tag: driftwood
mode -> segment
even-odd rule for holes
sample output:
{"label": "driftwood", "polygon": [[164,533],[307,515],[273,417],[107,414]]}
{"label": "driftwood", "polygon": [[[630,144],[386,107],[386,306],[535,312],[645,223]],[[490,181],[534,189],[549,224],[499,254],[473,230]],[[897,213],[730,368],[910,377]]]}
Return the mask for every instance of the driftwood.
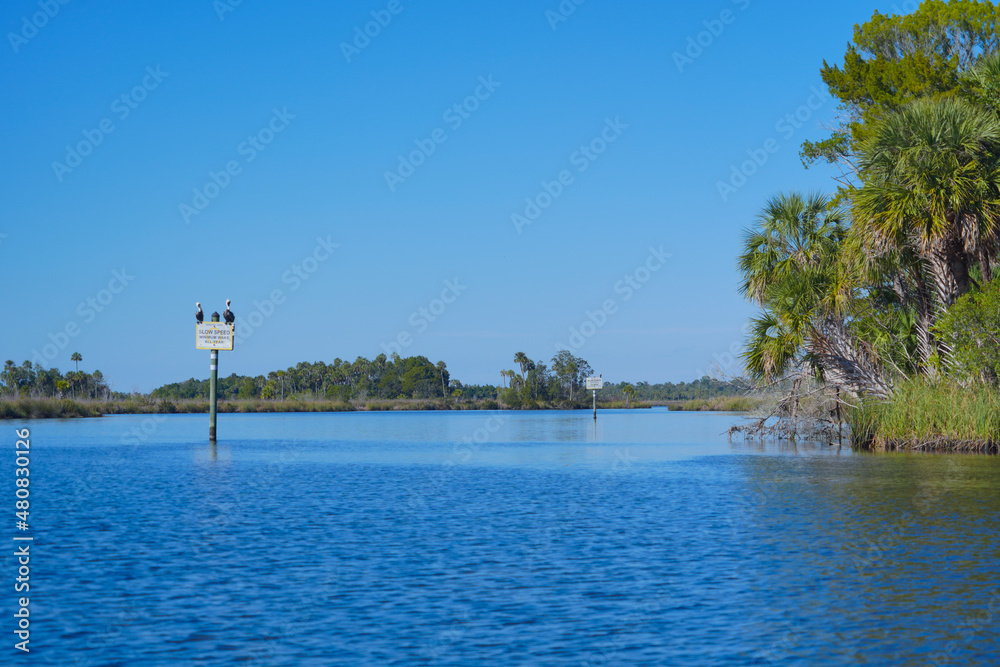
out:
{"label": "driftwood", "polygon": [[800,438],[812,440],[825,440],[833,444],[842,443],[844,437],[842,404],[851,405],[844,399],[848,396],[837,387],[826,385],[811,386],[807,391],[802,391],[802,386],[810,381],[803,374],[793,380],[789,393],[776,396],[776,402],[773,406],[747,418],[745,423],[732,426],[727,433],[731,442],[735,436],[741,436],[746,441],[790,440],[794,441]]}

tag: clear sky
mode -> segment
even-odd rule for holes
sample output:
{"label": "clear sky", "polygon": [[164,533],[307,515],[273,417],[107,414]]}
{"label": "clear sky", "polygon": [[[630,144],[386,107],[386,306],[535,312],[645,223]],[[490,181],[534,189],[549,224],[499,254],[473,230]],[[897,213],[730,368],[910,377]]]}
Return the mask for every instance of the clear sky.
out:
{"label": "clear sky", "polygon": [[[752,308],[737,295],[735,264],[741,234],[768,196],[787,189],[832,190],[830,169],[801,167],[798,144],[821,136],[836,116],[836,103],[817,96],[823,59],[839,63],[854,26],[878,11],[910,12],[912,3],[727,0],[693,3],[629,0],[467,2],[418,0],[264,2],[257,0],[102,3],[91,0],[8,0],[1,9],[4,139],[0,175],[4,197],[0,244],[6,313],[0,335],[0,356],[72,370],[71,353],[83,354],[82,370],[100,369],[118,391],[141,390],[208,374],[209,354],[194,347],[194,301],[221,313],[228,297],[242,327],[236,352],[222,354],[220,373],[258,374],[306,361],[371,358],[384,351],[445,360],[456,380],[495,384],[518,350],[548,362],[560,345],[570,348],[608,378],[655,382],[693,380],[739,347]],[[734,166],[752,174],[731,181]]]}

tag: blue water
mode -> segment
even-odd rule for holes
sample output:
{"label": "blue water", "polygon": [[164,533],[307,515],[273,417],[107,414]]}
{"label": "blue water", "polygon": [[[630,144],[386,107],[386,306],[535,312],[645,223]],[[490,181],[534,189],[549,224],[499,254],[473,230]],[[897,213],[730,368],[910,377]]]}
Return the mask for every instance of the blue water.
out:
{"label": "blue water", "polygon": [[[100,419],[3,423],[12,452],[15,428],[31,428],[31,531],[6,535],[32,535],[30,656],[14,650],[14,619],[5,613],[2,654],[35,665],[994,665],[1000,662],[1000,459],[969,456],[864,455],[821,443],[759,447],[728,443],[723,433],[737,416],[655,411],[602,411],[596,426],[589,412],[485,413],[365,413],[220,416],[218,446],[206,443],[207,416],[125,416]],[[0,604],[12,614],[18,596],[8,582]],[[12,583],[17,565],[8,554],[0,576]],[[14,480],[13,457],[7,457],[7,479]]]}

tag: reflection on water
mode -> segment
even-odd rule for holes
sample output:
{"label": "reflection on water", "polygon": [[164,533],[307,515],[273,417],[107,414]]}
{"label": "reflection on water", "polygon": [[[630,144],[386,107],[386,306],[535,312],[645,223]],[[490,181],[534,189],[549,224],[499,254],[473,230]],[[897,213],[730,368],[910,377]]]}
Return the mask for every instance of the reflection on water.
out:
{"label": "reflection on water", "polygon": [[38,556],[32,590],[33,664],[88,664],[443,665],[777,664],[850,665],[995,664],[998,643],[998,458],[966,456],[863,455],[825,443],[729,444],[724,435],[734,416],[640,411],[601,411],[596,424],[588,411],[545,413],[400,413],[308,415],[223,415],[218,445],[206,442],[206,416],[170,416],[127,439],[142,417],[33,423],[32,506]]}

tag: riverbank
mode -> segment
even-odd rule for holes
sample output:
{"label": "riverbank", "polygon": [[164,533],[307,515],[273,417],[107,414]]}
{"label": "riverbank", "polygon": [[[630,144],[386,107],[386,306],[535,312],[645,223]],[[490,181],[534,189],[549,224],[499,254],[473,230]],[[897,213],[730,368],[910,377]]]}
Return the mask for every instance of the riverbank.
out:
{"label": "riverbank", "polygon": [[891,399],[884,401],[867,400],[847,413],[853,444],[859,448],[877,451],[938,451],[1000,453],[1000,395],[996,388],[974,383],[966,386],[944,381],[935,383],[918,379],[902,382],[896,387]]}
{"label": "riverbank", "polygon": [[96,417],[102,416],[102,410],[96,405],[86,402],[80,402],[69,399],[44,399],[34,399],[0,400],[0,419],[28,419]]}
{"label": "riverbank", "polygon": [[[64,399],[32,399],[0,400],[0,419],[72,418],[132,414],[197,414],[210,412],[208,399],[195,399],[172,401],[151,399],[140,397],[135,399],[101,401]],[[410,399],[358,401],[346,402],[341,401],[288,399],[284,401],[274,400],[252,400],[218,401],[218,413],[299,413],[410,410],[492,410],[499,409],[495,401],[463,402]]]}
{"label": "riverbank", "polygon": [[679,401],[667,401],[660,403],[649,403],[648,406],[664,406],[673,411],[701,411],[724,412],[747,412],[757,409],[764,403],[764,399],[744,396],[726,396],[708,399],[694,399]]}
{"label": "riverbank", "polygon": [[[172,401],[138,397],[133,399],[101,401],[45,398],[0,399],[0,419],[82,418],[121,414],[187,414],[208,413],[209,407],[207,399],[191,399]],[[498,410],[506,409],[495,400],[463,401],[435,399],[405,399],[350,401],[308,400],[304,399],[272,400],[250,399],[218,402],[219,413],[301,413],[369,411]],[[756,399],[741,397],[723,397],[712,399],[696,399],[684,401],[642,402],[607,401],[598,403],[598,409],[648,409],[654,407],[666,407],[673,411],[713,411],[736,412],[751,410],[757,405]],[[590,405],[539,404],[529,408],[539,410],[562,409],[590,409]]]}

